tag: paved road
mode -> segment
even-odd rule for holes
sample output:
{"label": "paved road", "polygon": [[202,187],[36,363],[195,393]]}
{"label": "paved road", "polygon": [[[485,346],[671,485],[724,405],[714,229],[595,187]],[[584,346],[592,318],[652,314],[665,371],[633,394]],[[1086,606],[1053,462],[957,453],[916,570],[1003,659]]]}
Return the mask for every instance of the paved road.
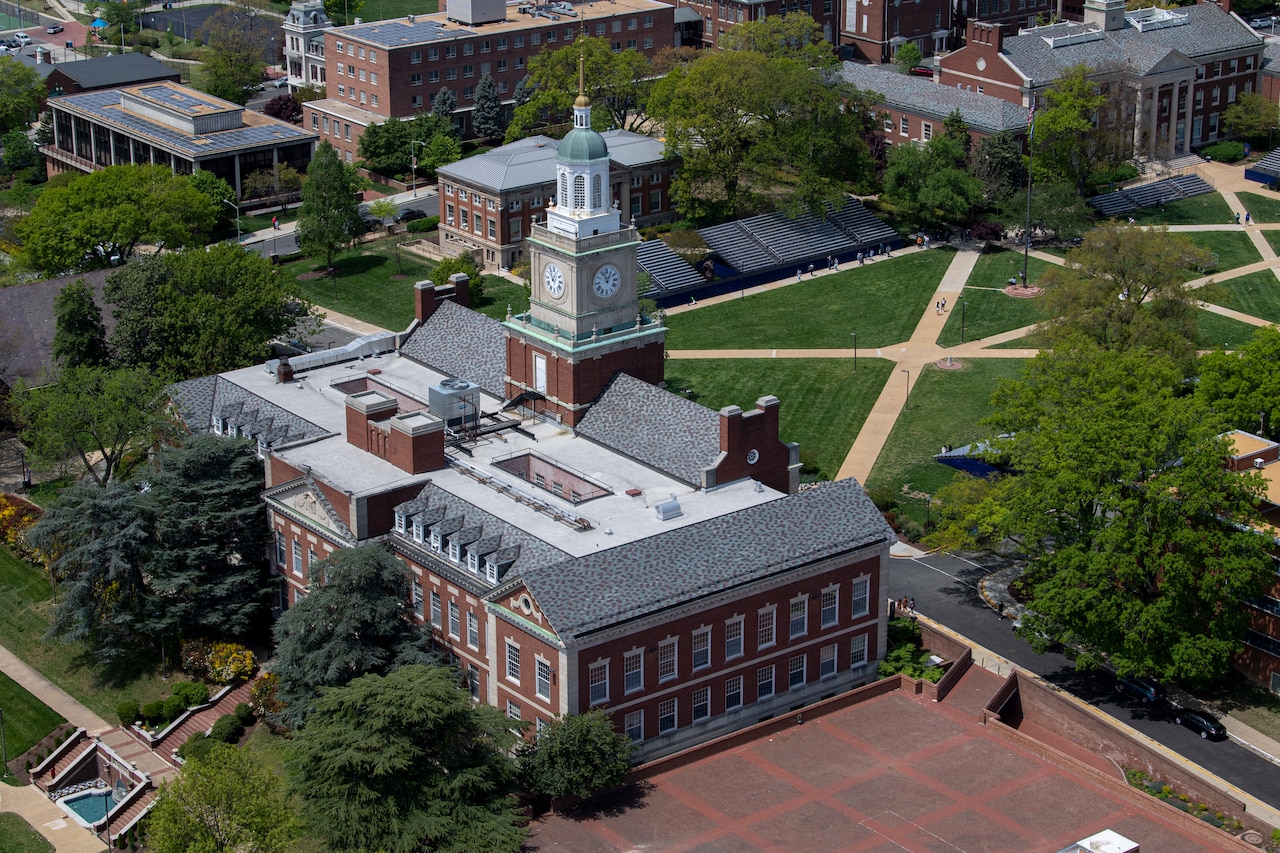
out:
{"label": "paved road", "polygon": [[1013,635],[1010,620],[1000,618],[981,600],[977,583],[992,569],[947,555],[931,555],[915,559],[895,559],[890,566],[889,598],[914,597],[919,611],[1018,665],[1047,679],[1270,805],[1280,809],[1280,773],[1275,765],[1230,741],[1207,742],[1189,729],[1174,724],[1168,711],[1155,709],[1116,693],[1114,676],[1100,671],[1077,672],[1072,660],[1053,652],[1037,656],[1027,643]]}

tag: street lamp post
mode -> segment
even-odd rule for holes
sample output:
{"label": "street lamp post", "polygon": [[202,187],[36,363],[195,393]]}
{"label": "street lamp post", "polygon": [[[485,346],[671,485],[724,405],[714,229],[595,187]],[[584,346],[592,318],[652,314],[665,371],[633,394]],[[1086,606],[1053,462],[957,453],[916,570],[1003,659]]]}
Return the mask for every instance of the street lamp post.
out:
{"label": "street lamp post", "polygon": [[856,331],[851,333],[853,340],[853,370],[856,374],[857,368],[857,340],[858,334]]}
{"label": "street lamp post", "polygon": [[966,318],[967,300],[962,300],[962,344],[966,342]]}
{"label": "street lamp post", "polygon": [[904,409],[909,409],[910,379],[910,369],[903,369],[900,371],[906,374],[906,397],[904,403]]}
{"label": "street lamp post", "polygon": [[7,744],[5,736],[5,729],[3,708],[0,708],[0,778],[7,777],[8,773],[7,762]]}
{"label": "street lamp post", "polygon": [[412,146],[426,146],[427,142],[419,140],[411,140],[411,165],[413,176],[413,197],[417,198],[416,165],[416,149]]}
{"label": "street lamp post", "polygon": [[239,244],[241,240],[240,206],[231,201],[223,198],[223,203],[227,204],[235,210],[236,214],[237,243]]}

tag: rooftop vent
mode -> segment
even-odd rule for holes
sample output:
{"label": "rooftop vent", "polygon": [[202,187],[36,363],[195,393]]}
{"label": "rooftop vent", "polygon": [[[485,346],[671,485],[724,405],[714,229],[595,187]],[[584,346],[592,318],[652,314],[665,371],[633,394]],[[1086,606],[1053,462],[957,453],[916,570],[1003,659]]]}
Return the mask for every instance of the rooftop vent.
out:
{"label": "rooftop vent", "polygon": [[1255,469],[1261,469],[1264,465],[1264,460],[1260,457],[1255,457],[1253,460],[1253,465]]}
{"label": "rooftop vent", "polygon": [[670,500],[659,503],[655,507],[656,515],[659,521],[665,521],[673,519],[682,515],[682,510],[680,505],[674,494],[670,494]]}

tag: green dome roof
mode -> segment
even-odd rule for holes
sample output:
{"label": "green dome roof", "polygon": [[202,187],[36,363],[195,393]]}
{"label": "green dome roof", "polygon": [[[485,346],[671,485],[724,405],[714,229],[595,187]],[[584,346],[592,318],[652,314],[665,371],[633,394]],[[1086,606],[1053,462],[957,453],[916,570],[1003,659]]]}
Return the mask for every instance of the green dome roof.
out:
{"label": "green dome roof", "polygon": [[607,143],[599,132],[589,129],[575,128],[565,135],[558,148],[558,158],[564,162],[585,163],[608,158],[608,150]]}

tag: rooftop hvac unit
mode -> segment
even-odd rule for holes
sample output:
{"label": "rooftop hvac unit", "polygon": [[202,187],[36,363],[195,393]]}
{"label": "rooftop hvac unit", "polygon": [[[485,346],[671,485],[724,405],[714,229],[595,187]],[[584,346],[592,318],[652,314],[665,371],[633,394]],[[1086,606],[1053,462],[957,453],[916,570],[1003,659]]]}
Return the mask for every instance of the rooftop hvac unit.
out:
{"label": "rooftop hvac unit", "polygon": [[472,427],[478,424],[480,409],[480,390],[478,385],[462,378],[448,378],[429,388],[428,397],[428,405],[430,413],[444,421],[448,428],[453,429]]}
{"label": "rooftop hvac unit", "polygon": [[673,519],[682,515],[682,509],[674,494],[670,494],[670,499],[655,505],[656,516],[661,521],[665,521]]}
{"label": "rooftop hvac unit", "polygon": [[1260,457],[1255,457],[1253,460],[1253,465],[1255,469],[1261,469],[1264,465],[1264,460]]}

